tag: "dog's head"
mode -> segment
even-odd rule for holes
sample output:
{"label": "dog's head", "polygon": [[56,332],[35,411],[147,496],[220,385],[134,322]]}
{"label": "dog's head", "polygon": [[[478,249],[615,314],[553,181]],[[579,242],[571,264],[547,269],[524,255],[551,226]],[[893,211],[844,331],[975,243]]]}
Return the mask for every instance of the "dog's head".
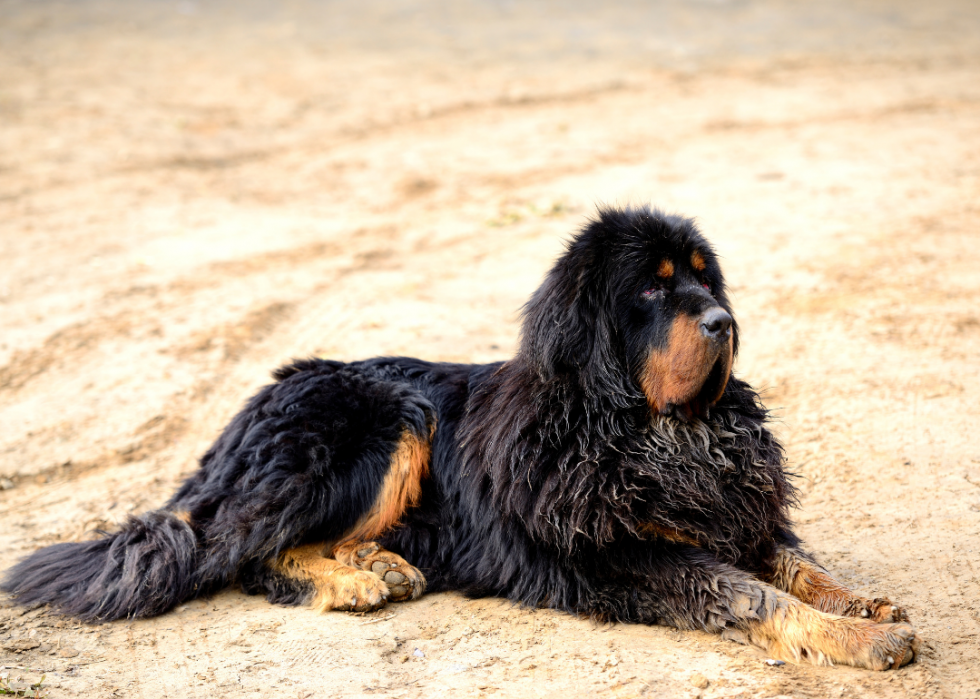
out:
{"label": "dog's head", "polygon": [[692,220],[647,209],[605,210],[568,244],[568,248],[525,308],[520,353],[546,382],[558,377],[575,380],[588,393],[604,396],[615,404],[627,405],[641,392],[653,413],[672,414],[682,419],[706,415],[708,408],[720,399],[728,381],[737,347],[737,333],[717,257]]}

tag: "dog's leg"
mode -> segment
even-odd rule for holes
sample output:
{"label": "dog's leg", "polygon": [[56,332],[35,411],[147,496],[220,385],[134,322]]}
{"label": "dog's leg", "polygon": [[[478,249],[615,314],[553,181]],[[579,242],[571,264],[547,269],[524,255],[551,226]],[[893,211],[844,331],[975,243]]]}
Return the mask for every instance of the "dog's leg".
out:
{"label": "dog's leg", "polygon": [[324,556],[324,543],[303,545],[286,551],[265,567],[273,574],[273,580],[262,581],[271,592],[278,588],[292,586],[294,595],[301,595],[317,611],[340,610],[361,612],[374,610],[384,606],[390,595],[388,585],[378,576]]}
{"label": "dog's leg", "polygon": [[267,565],[269,561],[282,561],[290,550],[309,542],[374,541],[399,525],[408,510],[418,504],[427,478],[436,418],[434,405],[410,386],[393,382],[356,368],[339,370],[324,362],[310,362],[310,367],[294,372],[260,392],[232,422],[202,460],[202,468],[189,479],[166,507],[192,523],[200,543],[197,578],[212,589],[239,580],[247,591],[268,592],[272,599],[297,603],[303,596]]}
{"label": "dog's leg", "polygon": [[334,548],[334,556],[337,561],[345,565],[374,573],[386,583],[390,592],[389,600],[395,602],[419,598],[425,589],[426,581],[421,572],[398,555],[384,549],[374,542],[350,541]]}
{"label": "dog's leg", "polygon": [[727,638],[757,645],[774,657],[793,662],[805,662],[818,665],[845,664],[873,670],[895,669],[915,659],[918,642],[914,629],[907,623],[877,623],[867,619],[837,616],[820,611],[745,572],[719,561],[703,551],[678,547],[657,557],[644,577],[636,578],[636,588],[629,590],[601,589],[593,599],[592,611],[617,617],[723,634]]}
{"label": "dog's leg", "polygon": [[909,618],[905,610],[885,598],[868,599],[855,594],[836,580],[808,554],[795,547],[784,546],[779,548],[770,563],[770,571],[766,578],[771,584],[821,611],[842,616],[866,618],[880,622],[908,622]]}
{"label": "dog's leg", "polygon": [[759,614],[760,618],[744,622],[736,629],[724,635],[733,640],[746,640],[764,649],[774,657],[795,662],[807,662],[817,665],[846,664],[873,670],[896,669],[913,661],[916,655],[918,644],[914,629],[906,623],[877,623],[858,618],[837,616],[820,611],[784,593],[776,592],[773,607]]}

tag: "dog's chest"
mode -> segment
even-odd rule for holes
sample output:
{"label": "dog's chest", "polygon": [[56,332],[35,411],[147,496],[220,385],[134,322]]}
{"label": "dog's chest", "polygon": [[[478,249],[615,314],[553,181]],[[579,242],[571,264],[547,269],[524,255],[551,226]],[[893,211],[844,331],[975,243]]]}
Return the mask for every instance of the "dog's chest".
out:
{"label": "dog's chest", "polygon": [[671,418],[657,417],[641,435],[632,457],[637,477],[645,491],[645,524],[654,531],[662,530],[683,533],[684,537],[719,552],[730,552],[725,558],[733,558],[757,541],[768,538],[786,516],[785,486],[781,453],[771,435],[763,428],[740,421],[737,415],[717,415],[712,422],[683,423]]}

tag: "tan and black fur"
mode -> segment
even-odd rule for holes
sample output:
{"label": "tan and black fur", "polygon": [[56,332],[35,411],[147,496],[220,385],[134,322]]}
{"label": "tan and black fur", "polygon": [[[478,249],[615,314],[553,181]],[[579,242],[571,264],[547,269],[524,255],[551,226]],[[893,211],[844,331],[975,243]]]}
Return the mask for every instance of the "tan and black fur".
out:
{"label": "tan and black fur", "polygon": [[706,630],[760,646],[773,656],[795,662],[842,663],[882,671],[913,661],[919,642],[904,610],[884,598],[866,599],[846,589],[802,549],[788,516],[794,497],[780,446],[767,427],[767,413],[750,387],[732,374],[739,336],[716,255],[690,220],[646,209],[603,211],[574,238],[525,308],[520,348],[513,360],[487,365],[433,363],[398,356],[345,363],[319,359],[298,361],[275,372],[275,381],[252,398],[203,457],[199,468],[161,510],[135,517],[119,531],[93,541],[44,548],[13,567],[2,586],[23,604],[46,603],[85,620],[151,616],[233,583],[278,603],[309,604],[315,609],[364,611],[417,597],[427,589],[491,595],[604,619]]}

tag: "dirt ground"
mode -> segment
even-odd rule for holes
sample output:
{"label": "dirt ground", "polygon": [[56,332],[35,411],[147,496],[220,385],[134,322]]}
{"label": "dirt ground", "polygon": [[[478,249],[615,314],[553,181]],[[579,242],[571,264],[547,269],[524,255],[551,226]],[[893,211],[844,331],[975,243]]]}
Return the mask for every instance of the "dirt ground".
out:
{"label": "dirt ground", "polygon": [[743,334],[737,373],[764,390],[802,491],[798,530],[827,566],[858,591],[891,596],[906,605],[925,642],[920,662],[897,672],[767,665],[762,653],[703,634],[628,625],[599,626],[567,615],[440,593],[364,616],[277,607],[231,590],[155,619],[88,626],[0,600],[0,676],[17,689],[43,678],[50,697],[457,697],[980,697],[980,262],[980,11],[975,3],[714,1],[619,4],[478,1],[230,3],[0,1],[0,566],[5,567],[40,545],[77,540],[163,502],[238,408],[286,359],[311,355],[351,359],[390,353],[474,363],[508,358],[516,346],[518,313],[567,238],[599,204],[649,203],[695,216],[723,256]]}

